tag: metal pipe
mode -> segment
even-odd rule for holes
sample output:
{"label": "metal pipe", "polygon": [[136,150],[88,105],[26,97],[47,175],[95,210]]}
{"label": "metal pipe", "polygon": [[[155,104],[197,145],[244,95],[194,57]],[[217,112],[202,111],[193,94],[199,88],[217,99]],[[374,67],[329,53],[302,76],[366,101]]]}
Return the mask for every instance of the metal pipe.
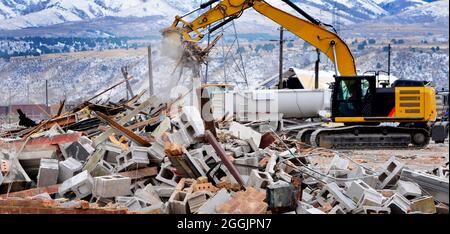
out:
{"label": "metal pipe", "polygon": [[333,50],[334,64],[335,72],[336,76],[339,76],[338,68],[338,64],[336,50],[335,45],[336,47],[336,45],[335,41],[332,41],[331,44],[331,46]]}
{"label": "metal pipe", "polygon": [[221,145],[214,136],[208,129],[206,132],[205,130],[205,135],[208,140],[208,141],[212,146],[216,152],[219,156],[226,167],[230,172],[232,175],[240,185],[242,189],[246,189],[245,188],[244,182],[238,171],[231,161],[229,160],[225,151]]}

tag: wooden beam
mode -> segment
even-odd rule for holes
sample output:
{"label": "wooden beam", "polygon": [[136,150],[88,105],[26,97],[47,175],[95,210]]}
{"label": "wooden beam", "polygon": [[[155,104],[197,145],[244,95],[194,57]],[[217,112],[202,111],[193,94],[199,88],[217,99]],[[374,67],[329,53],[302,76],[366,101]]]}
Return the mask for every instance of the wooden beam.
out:
{"label": "wooden beam", "polygon": [[120,132],[125,135],[134,142],[146,147],[150,147],[151,145],[150,141],[136,134],[130,130],[124,127],[115,121],[111,118],[104,114],[100,112],[95,112],[99,118],[100,116],[100,118],[105,121],[112,127]]}
{"label": "wooden beam", "polygon": [[[138,114],[143,110],[149,106],[151,106],[157,99],[157,97],[153,96],[134,109],[134,110],[129,113],[124,117],[118,121],[116,122],[120,125],[123,125],[130,121],[130,120]],[[94,139],[93,144],[94,142],[94,146],[97,146],[104,141],[109,138],[109,136],[115,132],[115,130],[111,128],[110,128]]]}

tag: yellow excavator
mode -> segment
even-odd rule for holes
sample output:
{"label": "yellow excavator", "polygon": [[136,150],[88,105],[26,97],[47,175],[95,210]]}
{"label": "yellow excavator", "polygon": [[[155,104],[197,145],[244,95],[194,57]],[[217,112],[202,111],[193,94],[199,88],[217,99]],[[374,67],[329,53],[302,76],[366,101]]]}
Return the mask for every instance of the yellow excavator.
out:
{"label": "yellow excavator", "polygon": [[[331,120],[336,123],[344,123],[344,127],[303,129],[298,136],[299,140],[317,147],[332,148],[398,148],[407,147],[412,144],[416,147],[423,147],[429,144],[430,138],[430,130],[429,123],[434,122],[437,116],[435,90],[425,82],[406,80],[397,80],[389,87],[378,87],[377,76],[357,76],[355,60],[348,46],[337,34],[332,26],[321,22],[308,14],[290,0],[281,0],[301,15],[304,19],[291,14],[277,8],[262,0],[212,0],[203,4],[197,9],[183,16],[177,16],[171,27],[167,28],[163,33],[167,37],[170,33],[177,32],[180,41],[192,44],[199,42],[204,38],[204,31],[210,33],[220,28],[243,14],[245,10],[252,8],[264,16],[272,20],[318,49],[323,53],[333,62],[336,74],[332,94]],[[186,17],[197,11],[209,8],[204,13],[189,22]]]}

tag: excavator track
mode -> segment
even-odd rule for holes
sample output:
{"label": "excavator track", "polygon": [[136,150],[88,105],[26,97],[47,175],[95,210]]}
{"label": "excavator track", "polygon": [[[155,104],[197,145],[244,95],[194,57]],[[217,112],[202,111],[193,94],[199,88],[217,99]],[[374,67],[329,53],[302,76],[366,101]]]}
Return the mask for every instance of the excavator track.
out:
{"label": "excavator track", "polygon": [[313,147],[318,147],[334,149],[372,149],[395,148],[407,148],[411,144],[415,147],[422,148],[428,145],[430,140],[430,134],[429,130],[422,128],[394,127],[390,126],[349,126],[351,127],[331,128],[320,128],[311,133],[310,142]]}

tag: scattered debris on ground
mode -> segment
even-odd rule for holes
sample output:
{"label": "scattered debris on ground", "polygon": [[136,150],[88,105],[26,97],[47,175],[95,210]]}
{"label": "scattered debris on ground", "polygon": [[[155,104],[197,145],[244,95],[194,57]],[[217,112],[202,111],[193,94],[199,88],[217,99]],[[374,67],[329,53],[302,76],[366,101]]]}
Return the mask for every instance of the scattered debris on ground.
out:
{"label": "scattered debris on ground", "polygon": [[[240,123],[230,121],[205,123],[198,110],[175,106],[179,111],[175,113],[171,112],[174,103],[159,104],[156,96],[141,102],[141,93],[131,99],[117,103],[95,103],[90,100],[66,113],[61,113],[34,126],[23,127],[0,133],[0,213],[111,214],[266,214],[274,213],[301,214],[421,214],[448,213],[449,195],[449,171],[448,156],[446,164],[428,171],[414,170],[404,165],[402,155],[392,156],[380,163],[380,167],[374,168],[350,157],[349,153],[311,147],[301,144],[293,137],[270,130],[260,133]],[[318,158],[326,160],[326,164],[317,163]]]}

